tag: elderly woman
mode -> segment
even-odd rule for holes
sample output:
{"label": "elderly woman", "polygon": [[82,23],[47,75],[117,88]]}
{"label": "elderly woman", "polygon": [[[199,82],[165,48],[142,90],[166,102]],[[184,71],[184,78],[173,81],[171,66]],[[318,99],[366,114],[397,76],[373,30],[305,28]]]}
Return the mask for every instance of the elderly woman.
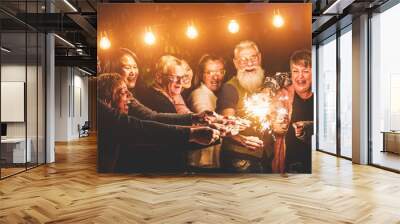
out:
{"label": "elderly woman", "polygon": [[189,78],[186,71],[182,61],[175,57],[171,55],[165,55],[160,58],[156,66],[155,79],[152,88],[147,92],[145,97],[141,101],[144,105],[158,112],[169,113],[173,113],[184,114],[191,113],[184,100],[181,94],[185,86],[184,81]]}
{"label": "elderly woman", "polygon": [[[187,114],[191,112],[186,105],[181,94],[184,88],[188,86],[186,81],[190,79],[188,72],[188,68],[182,60],[170,55],[166,55],[161,57],[156,66],[155,80],[151,90],[146,94],[148,98],[142,100],[143,104],[158,112],[170,113]],[[175,155],[175,161],[183,166],[187,165],[186,159],[189,157],[189,165],[196,165],[196,163],[190,163],[191,153],[190,151],[188,156],[186,152],[185,152],[179,155]]]}
{"label": "elderly woman", "polygon": [[[157,139],[157,144],[165,144],[178,146],[183,143],[194,142],[207,145],[215,141],[219,138],[219,132],[213,129],[206,127],[199,127],[195,128],[169,125],[156,122],[138,119],[128,115],[129,100],[131,99],[131,95],[124,80],[115,72],[110,74],[103,74],[98,77],[98,116],[99,120],[98,129],[98,168],[100,172],[131,171],[126,169],[120,159],[124,159],[124,150],[141,150],[136,147],[145,144],[154,143],[154,139]],[[143,163],[142,158],[149,158],[136,154],[130,157],[130,163],[139,167],[149,167],[147,166],[157,167],[158,163],[149,164]],[[167,147],[171,151],[179,147]]]}

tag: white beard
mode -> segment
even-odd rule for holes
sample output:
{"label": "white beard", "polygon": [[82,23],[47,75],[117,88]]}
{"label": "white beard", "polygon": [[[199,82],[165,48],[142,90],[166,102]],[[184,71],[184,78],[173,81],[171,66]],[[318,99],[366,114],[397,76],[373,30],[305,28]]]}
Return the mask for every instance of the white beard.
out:
{"label": "white beard", "polygon": [[247,91],[251,93],[254,92],[259,89],[262,85],[264,81],[265,76],[264,75],[264,71],[261,67],[257,67],[255,71],[248,72],[244,70],[238,70],[237,74],[237,78],[239,82],[240,85]]}

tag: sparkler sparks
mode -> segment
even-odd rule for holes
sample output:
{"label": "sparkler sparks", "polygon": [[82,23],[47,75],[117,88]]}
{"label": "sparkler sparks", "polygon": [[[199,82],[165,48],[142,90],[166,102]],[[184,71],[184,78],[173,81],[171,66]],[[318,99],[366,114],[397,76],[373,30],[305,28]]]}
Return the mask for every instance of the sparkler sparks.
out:
{"label": "sparkler sparks", "polygon": [[284,108],[278,108],[277,111],[277,117],[278,121],[279,119],[283,119],[287,116],[285,115],[288,115],[288,111]]}
{"label": "sparkler sparks", "polygon": [[[267,131],[272,132],[271,128],[272,118],[275,117],[275,121],[284,123],[288,116],[288,112],[287,109],[281,106],[279,101],[289,100],[287,96],[282,96],[277,99],[278,101],[274,100],[269,94],[263,93],[259,93],[252,95],[245,100],[244,103],[245,112],[247,116],[256,120],[257,126],[256,128],[263,132]],[[275,114],[275,116],[272,115]]]}
{"label": "sparkler sparks", "polygon": [[246,114],[251,117],[255,118],[257,123],[259,124],[259,129],[261,129],[261,131],[265,131],[270,129],[270,122],[268,118],[268,114],[269,116],[271,112],[271,107],[272,101],[268,94],[261,93],[257,93],[245,99],[244,104]]}

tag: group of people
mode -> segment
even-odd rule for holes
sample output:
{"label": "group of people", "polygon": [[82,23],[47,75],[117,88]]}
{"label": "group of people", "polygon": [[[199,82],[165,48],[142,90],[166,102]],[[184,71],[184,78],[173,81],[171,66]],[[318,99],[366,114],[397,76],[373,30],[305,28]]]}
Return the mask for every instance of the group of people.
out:
{"label": "group of people", "polygon": [[235,46],[233,62],[237,72],[230,80],[226,81],[225,59],[209,53],[201,57],[195,75],[189,63],[172,55],[164,55],[157,61],[152,77],[152,82],[149,86],[139,79],[138,59],[134,51],[124,48],[118,50],[104,68],[98,67],[100,73],[98,77],[98,168],[100,172],[182,171],[197,172],[238,172],[269,173],[274,172],[311,173],[311,142],[313,114],[313,94],[311,88],[312,79],[311,68],[311,53],[306,50],[295,51],[289,60],[291,79],[290,85],[281,86],[273,97],[286,97],[287,101],[283,105],[288,111],[287,119],[273,119],[270,132],[259,132],[241,118],[246,118],[245,100],[249,96],[264,90],[267,75],[261,65],[261,52],[254,42],[245,39]]}

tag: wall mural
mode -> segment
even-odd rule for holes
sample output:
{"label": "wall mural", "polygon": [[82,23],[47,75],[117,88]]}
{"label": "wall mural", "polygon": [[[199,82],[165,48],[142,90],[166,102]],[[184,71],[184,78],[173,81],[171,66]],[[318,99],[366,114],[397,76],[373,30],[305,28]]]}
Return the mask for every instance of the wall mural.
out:
{"label": "wall mural", "polygon": [[257,3],[235,4],[216,3],[202,4],[186,3],[160,4],[151,3],[147,4],[99,4],[98,16],[98,172],[170,172],[193,173],[311,173],[311,138],[313,134],[313,103],[311,57],[311,4],[275,4]]}

